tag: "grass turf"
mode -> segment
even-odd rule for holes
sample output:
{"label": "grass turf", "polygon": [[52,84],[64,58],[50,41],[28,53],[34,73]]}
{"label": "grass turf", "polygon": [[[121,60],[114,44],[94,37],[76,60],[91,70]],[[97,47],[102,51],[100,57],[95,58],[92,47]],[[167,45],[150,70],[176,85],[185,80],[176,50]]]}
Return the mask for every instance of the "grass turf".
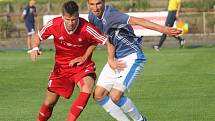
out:
{"label": "grass turf", "polygon": [[[140,112],[148,117],[149,121],[215,121],[215,89],[214,91],[215,83],[215,59],[214,55],[215,49],[213,46],[212,48],[178,49],[164,49],[160,52],[156,52],[151,49],[144,50],[147,58],[147,62],[144,71],[132,87],[131,92],[126,94],[134,101]],[[0,121],[35,121],[42,102],[45,97],[45,93],[48,80],[48,75],[52,68],[53,64],[54,53],[48,51],[38,58],[38,61],[32,63],[25,52],[13,51],[0,51]],[[91,97],[86,108],[79,118],[79,121],[114,121],[104,110],[95,103]],[[75,92],[70,100],[68,100],[61,98],[55,108],[50,121],[65,121],[71,105],[77,95],[78,90],[76,88]],[[106,60],[106,50],[100,50],[94,52],[94,59],[96,63],[98,76]]]}

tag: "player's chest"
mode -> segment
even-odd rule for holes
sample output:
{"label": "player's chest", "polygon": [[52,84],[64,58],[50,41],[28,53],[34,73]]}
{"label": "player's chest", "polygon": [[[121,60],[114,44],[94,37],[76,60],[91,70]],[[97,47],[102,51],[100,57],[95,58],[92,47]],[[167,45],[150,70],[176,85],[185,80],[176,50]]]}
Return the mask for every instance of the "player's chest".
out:
{"label": "player's chest", "polygon": [[56,36],[55,37],[55,43],[56,43],[62,46],[71,47],[82,47],[87,44],[87,40],[85,36],[83,35],[77,34],[73,34],[61,33],[60,35],[60,33]]}
{"label": "player's chest", "polygon": [[107,29],[111,27],[109,26],[113,26],[111,25],[115,22],[110,19],[106,17],[105,17],[101,19],[97,19],[94,21],[94,25],[95,24],[98,29],[99,27],[99,31],[100,30],[104,33],[106,33]]}

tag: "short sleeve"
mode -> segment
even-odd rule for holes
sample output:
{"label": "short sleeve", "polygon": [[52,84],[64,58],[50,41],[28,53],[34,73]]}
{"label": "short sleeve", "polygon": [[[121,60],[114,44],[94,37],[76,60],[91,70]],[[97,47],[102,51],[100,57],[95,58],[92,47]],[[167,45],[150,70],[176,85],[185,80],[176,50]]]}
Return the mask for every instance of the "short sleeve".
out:
{"label": "short sleeve", "polygon": [[27,15],[27,10],[28,12],[27,7],[25,7],[22,13],[23,16]]}
{"label": "short sleeve", "polygon": [[102,31],[100,31],[94,26],[92,24],[88,24],[86,28],[87,34],[91,41],[93,42],[94,41],[100,43],[98,44],[103,44],[104,45],[105,44],[107,40],[107,36],[104,35],[100,32]]}
{"label": "short sleeve", "polygon": [[128,24],[129,18],[130,18],[129,15],[119,11],[110,5],[107,5],[105,9],[104,17],[108,24],[109,25],[115,25],[113,24],[117,25],[124,24]]}
{"label": "short sleeve", "polygon": [[52,34],[53,20],[49,21],[47,24],[46,23],[40,31],[38,31],[38,35],[40,39],[40,40],[44,40],[48,38],[48,37],[52,35]]}
{"label": "short sleeve", "polygon": [[107,17],[109,17],[113,20],[110,21],[113,21],[115,23],[128,24],[129,19],[129,15],[118,11],[115,11],[110,14],[108,15],[111,15]]}

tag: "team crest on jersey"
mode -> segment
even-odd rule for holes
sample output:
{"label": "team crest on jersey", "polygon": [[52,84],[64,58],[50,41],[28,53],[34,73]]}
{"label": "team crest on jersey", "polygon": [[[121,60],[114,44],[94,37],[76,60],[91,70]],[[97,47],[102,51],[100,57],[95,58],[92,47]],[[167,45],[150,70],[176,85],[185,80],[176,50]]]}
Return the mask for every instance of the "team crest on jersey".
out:
{"label": "team crest on jersey", "polygon": [[82,38],[78,38],[78,41],[81,42],[83,41]]}
{"label": "team crest on jersey", "polygon": [[62,36],[58,39],[60,40],[64,40],[64,37]]}

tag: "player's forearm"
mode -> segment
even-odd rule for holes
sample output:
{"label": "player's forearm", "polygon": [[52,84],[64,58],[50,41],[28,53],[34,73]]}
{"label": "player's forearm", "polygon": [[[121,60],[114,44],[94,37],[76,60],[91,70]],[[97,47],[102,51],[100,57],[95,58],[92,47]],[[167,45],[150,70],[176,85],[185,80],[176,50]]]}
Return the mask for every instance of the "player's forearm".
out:
{"label": "player's forearm", "polygon": [[178,19],[179,17],[179,16],[181,8],[181,4],[178,4],[176,15]]}
{"label": "player's forearm", "polygon": [[86,59],[92,54],[96,47],[96,44],[92,44],[94,45],[89,46],[86,51],[84,55],[82,56]]}
{"label": "player's forearm", "polygon": [[108,55],[108,61],[113,61],[115,57],[115,48],[108,40],[106,43]]}
{"label": "player's forearm", "polygon": [[149,29],[161,32],[162,33],[166,33],[165,27],[155,23],[149,21],[143,18],[131,17],[130,18],[129,23],[133,25],[138,25],[143,27]]}
{"label": "player's forearm", "polygon": [[39,47],[41,43],[39,38],[38,34],[34,34],[33,36],[33,40],[32,47],[34,48],[35,47]]}

